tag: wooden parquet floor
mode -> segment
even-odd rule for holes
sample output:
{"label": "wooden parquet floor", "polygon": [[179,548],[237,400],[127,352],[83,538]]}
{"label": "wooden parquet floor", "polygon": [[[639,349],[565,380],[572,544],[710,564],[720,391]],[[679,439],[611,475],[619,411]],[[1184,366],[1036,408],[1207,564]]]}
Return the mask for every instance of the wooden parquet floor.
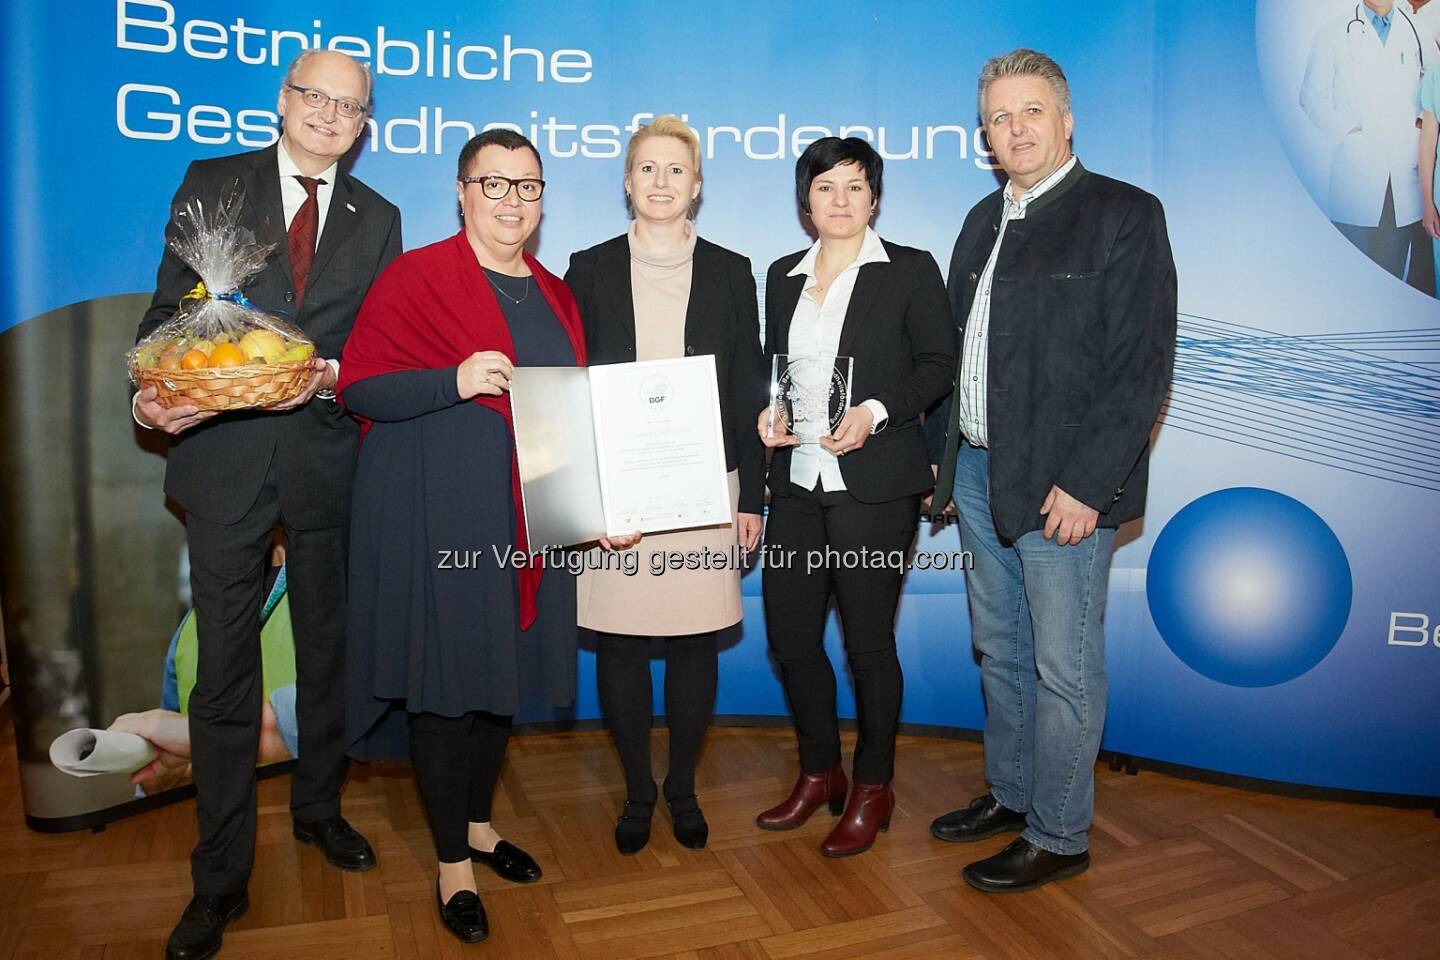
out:
{"label": "wooden parquet floor", "polygon": [[[973,845],[945,845],[928,836],[929,821],[982,790],[981,749],[974,743],[903,737],[899,743],[895,822],[870,853],[828,861],[816,849],[832,819],[822,815],[795,833],[766,833],[753,828],[752,816],[787,790],[794,774],[793,738],[788,730],[716,728],[707,742],[699,788],[712,831],[708,850],[688,851],[672,840],[666,815],[658,811],[652,843],[636,857],[616,854],[610,832],[623,790],[618,764],[604,733],[555,734],[514,739],[496,805],[496,825],[541,862],[546,876],[537,886],[508,886],[480,867],[477,876],[493,929],[489,942],[467,948],[438,926],[433,903],[433,852],[412,778],[404,767],[355,768],[344,797],[345,813],[378,849],[380,869],[361,875],[339,873],[290,837],[287,777],[263,781],[251,912],[227,933],[222,960],[357,958],[450,958],[748,960],[1115,958],[1146,960],[1427,960],[1440,957],[1440,821],[1429,812],[1282,798],[1144,773],[1131,777],[1100,767],[1091,871],[1024,895],[988,896],[971,891],[958,876],[965,862],[1001,848],[1008,836]],[[36,835],[23,826],[11,725],[0,718],[0,960],[125,960],[161,957],[163,940],[189,897],[188,853],[195,835],[193,800],[113,824],[101,834]],[[664,731],[655,735],[656,770],[663,770]]]}

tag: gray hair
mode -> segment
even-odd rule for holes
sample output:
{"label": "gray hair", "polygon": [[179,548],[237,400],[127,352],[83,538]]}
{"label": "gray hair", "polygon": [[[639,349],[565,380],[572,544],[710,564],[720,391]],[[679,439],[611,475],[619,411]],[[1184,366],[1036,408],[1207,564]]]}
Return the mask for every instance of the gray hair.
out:
{"label": "gray hair", "polygon": [[988,60],[983,66],[979,77],[978,104],[982,123],[986,121],[985,95],[990,85],[1001,77],[1022,76],[1032,76],[1042,78],[1049,83],[1057,106],[1063,114],[1070,112],[1070,93],[1067,79],[1061,67],[1049,55],[1030,49],[1022,48]]}
{"label": "gray hair", "polygon": [[373,113],[373,88],[374,84],[372,72],[367,64],[339,51],[328,51],[321,48],[304,50],[292,60],[287,68],[282,84],[286,86],[293,85],[296,78],[307,62],[314,57],[324,53],[334,53],[348,58],[360,69],[364,77],[365,91],[362,104],[367,114]]}

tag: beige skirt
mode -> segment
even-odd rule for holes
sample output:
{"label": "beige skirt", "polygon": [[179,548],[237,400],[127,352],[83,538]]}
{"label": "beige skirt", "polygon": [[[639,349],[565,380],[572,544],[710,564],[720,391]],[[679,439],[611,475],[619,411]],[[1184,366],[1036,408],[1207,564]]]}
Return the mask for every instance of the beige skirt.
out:
{"label": "beige skirt", "polygon": [[[631,552],[635,558],[602,557],[600,549],[595,547],[577,581],[577,611],[580,626],[601,632],[645,636],[676,636],[719,630],[739,622],[743,615],[740,593],[741,560],[735,523],[645,536]],[[731,471],[728,478],[732,518],[736,516],[738,504],[738,472]]]}

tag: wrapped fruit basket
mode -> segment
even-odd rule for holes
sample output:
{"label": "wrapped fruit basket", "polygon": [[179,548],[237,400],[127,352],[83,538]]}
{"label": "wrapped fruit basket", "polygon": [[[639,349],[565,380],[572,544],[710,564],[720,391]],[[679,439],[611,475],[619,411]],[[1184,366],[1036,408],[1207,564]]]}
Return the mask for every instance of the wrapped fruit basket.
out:
{"label": "wrapped fruit basket", "polygon": [[237,194],[208,211],[200,200],[192,200],[177,213],[169,248],[198,274],[200,282],[181,300],[176,314],[130,349],[126,356],[132,381],[140,388],[155,386],[161,406],[192,405],[202,410],[231,410],[270,407],[298,396],[309,381],[314,344],[285,318],[259,309],[241,293],[243,284],[261,270],[274,246],[255,242],[253,232],[240,224],[241,197]]}

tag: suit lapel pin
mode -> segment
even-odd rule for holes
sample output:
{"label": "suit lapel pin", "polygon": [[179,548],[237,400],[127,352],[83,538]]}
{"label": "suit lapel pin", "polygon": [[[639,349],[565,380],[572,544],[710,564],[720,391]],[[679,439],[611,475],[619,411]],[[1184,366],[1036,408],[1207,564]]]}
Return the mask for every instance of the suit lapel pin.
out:
{"label": "suit lapel pin", "polygon": [[352,214],[358,212],[353,204],[347,202],[346,207]]}

